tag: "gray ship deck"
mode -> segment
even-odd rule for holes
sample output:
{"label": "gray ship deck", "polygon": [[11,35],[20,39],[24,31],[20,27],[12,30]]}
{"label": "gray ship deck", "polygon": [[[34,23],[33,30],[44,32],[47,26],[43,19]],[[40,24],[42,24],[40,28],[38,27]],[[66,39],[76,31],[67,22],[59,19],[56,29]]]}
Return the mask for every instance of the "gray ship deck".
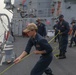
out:
{"label": "gray ship deck", "polygon": [[[58,47],[57,49],[58,43],[55,43],[51,42],[50,44],[53,48],[54,49],[53,54],[54,55],[52,63],[48,66],[51,67],[52,70],[54,75],[76,75],[76,59],[75,61],[76,57],[76,47],[70,48],[68,47],[66,56],[68,57],[65,59],[58,59],[54,56],[58,53]],[[30,75],[31,69],[32,69],[39,58],[39,55],[32,54],[19,63],[13,66],[8,70],[1,75]],[[14,43],[14,50],[17,56],[19,56],[25,48],[27,42],[27,38],[20,37],[16,37],[16,41]],[[8,65],[4,65],[0,66],[0,73],[9,66],[10,66],[10,64]],[[34,49],[34,46],[31,51],[31,53]],[[50,39],[51,38],[47,38],[49,42]],[[43,75],[45,75],[44,73]]]}

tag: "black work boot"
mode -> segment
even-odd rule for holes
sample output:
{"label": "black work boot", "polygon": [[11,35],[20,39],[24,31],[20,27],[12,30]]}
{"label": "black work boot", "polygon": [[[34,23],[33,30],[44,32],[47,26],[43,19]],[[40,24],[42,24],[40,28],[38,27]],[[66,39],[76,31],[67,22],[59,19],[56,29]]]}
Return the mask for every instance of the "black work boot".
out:
{"label": "black work boot", "polygon": [[45,74],[48,75],[54,75],[52,74]]}
{"label": "black work boot", "polygon": [[48,75],[53,75],[51,70],[52,69],[48,68],[45,70],[45,74]]}
{"label": "black work boot", "polygon": [[72,46],[76,46],[76,44],[74,45]]}
{"label": "black work boot", "polygon": [[65,56],[60,56],[59,59],[65,59],[67,57]]}
{"label": "black work boot", "polygon": [[72,47],[72,45],[69,45],[69,47]]}
{"label": "black work boot", "polygon": [[63,53],[60,57],[59,55],[59,59],[65,59],[66,57],[65,53]]}

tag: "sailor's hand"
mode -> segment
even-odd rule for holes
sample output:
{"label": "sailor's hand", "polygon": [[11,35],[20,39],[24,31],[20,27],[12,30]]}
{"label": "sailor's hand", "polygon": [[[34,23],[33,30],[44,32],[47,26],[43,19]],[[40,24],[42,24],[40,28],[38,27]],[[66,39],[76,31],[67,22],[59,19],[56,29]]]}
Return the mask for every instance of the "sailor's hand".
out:
{"label": "sailor's hand", "polygon": [[55,30],[57,29],[56,27]]}
{"label": "sailor's hand", "polygon": [[62,31],[58,30],[59,33]]}
{"label": "sailor's hand", "polygon": [[20,56],[19,58],[18,56],[14,61],[15,64],[19,63],[21,60]]}
{"label": "sailor's hand", "polygon": [[60,35],[64,34],[59,30],[58,29],[59,33],[58,31],[59,35]]}

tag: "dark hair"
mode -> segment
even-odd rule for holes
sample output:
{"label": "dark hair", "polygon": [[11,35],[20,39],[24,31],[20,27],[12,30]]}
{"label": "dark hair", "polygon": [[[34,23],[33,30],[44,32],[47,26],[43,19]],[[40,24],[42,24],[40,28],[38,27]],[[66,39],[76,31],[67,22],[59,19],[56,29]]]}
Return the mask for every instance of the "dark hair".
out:
{"label": "dark hair", "polygon": [[35,21],[38,22],[42,20],[39,18]]}
{"label": "dark hair", "polygon": [[59,15],[59,18],[64,18],[64,15],[60,14],[62,15]]}
{"label": "dark hair", "polygon": [[76,22],[71,22],[71,24],[76,23]]}
{"label": "dark hair", "polygon": [[55,21],[58,22],[58,20]]}

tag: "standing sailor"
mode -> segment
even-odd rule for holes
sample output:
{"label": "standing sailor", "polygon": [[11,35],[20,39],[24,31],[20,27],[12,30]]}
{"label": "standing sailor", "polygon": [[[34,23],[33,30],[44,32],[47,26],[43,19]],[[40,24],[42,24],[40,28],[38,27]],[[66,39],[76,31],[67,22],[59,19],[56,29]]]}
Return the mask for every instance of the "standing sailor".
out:
{"label": "standing sailor", "polygon": [[47,75],[53,75],[51,69],[47,67],[50,65],[50,64],[52,60],[52,48],[46,39],[44,39],[41,35],[37,33],[37,27],[34,23],[30,23],[27,27],[23,32],[27,34],[30,38],[25,49],[21,55],[17,58],[16,58],[14,62],[16,63],[20,62],[22,58],[29,54],[32,46],[34,45],[36,49],[33,53],[38,54],[36,55],[41,54],[41,57],[40,58],[32,70],[30,75],[42,75],[44,71],[46,74]]}
{"label": "standing sailor", "polygon": [[70,28],[68,22],[67,23],[64,19],[64,17],[65,16],[61,15],[59,16],[58,29],[59,33],[60,31],[59,40],[59,48],[60,52],[58,56],[59,56],[59,59],[63,59],[66,58],[66,55],[65,55],[67,47],[68,41],[68,33]]}
{"label": "standing sailor", "polygon": [[[56,24],[53,26],[53,29],[55,30],[55,36],[56,36],[54,42],[56,42],[57,38],[59,42],[58,28],[57,28],[58,27],[58,20],[56,21]],[[57,35],[57,36],[56,35]]]}
{"label": "standing sailor", "polygon": [[70,23],[72,24],[72,36],[69,47],[73,47],[72,46],[74,40],[75,45],[73,46],[76,46],[76,27],[75,22]]}
{"label": "standing sailor", "polygon": [[41,36],[45,37],[47,34],[45,24],[42,23],[40,19],[37,19],[36,22],[37,22],[38,32]]}

